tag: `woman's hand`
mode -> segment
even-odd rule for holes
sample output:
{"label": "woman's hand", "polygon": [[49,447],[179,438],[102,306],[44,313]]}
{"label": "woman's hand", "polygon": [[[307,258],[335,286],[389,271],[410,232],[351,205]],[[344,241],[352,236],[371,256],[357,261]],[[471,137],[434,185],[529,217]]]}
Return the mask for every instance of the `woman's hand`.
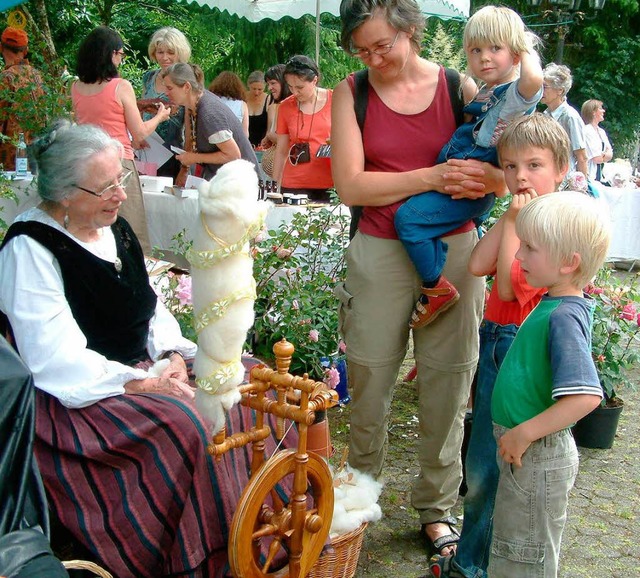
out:
{"label": "woman's hand", "polygon": [[140,380],[132,380],[125,384],[125,392],[129,394],[141,394],[146,393],[170,395],[179,398],[193,400],[195,396],[195,390],[190,385],[172,377],[163,377],[148,378]]}
{"label": "woman's hand", "polygon": [[445,184],[444,190],[447,194],[451,194],[453,199],[467,198],[474,199],[482,198],[487,194],[493,192],[499,197],[504,196],[506,192],[504,177],[502,170],[488,163],[470,159],[465,160],[459,159],[450,159],[443,167],[444,172],[443,177]]}
{"label": "woman's hand", "polygon": [[161,374],[161,378],[174,378],[184,383],[188,383],[188,374],[186,364],[181,355],[174,353],[169,359],[170,363],[163,373]]}
{"label": "woman's hand", "polygon": [[156,114],[154,118],[156,117],[162,122],[166,120],[170,117],[171,113],[171,108],[169,107],[165,107],[165,106],[161,101],[158,105],[158,109]]}
{"label": "woman's hand", "polygon": [[197,153],[189,152],[184,153],[180,154],[175,157],[182,165],[186,166],[190,166],[197,163],[196,156]]}

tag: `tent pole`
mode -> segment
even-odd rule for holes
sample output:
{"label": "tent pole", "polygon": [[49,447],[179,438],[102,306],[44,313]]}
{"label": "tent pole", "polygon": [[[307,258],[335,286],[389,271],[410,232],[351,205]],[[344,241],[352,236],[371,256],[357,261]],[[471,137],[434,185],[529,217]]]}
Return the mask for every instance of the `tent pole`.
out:
{"label": "tent pole", "polygon": [[316,65],[320,66],[319,58],[320,44],[320,0],[316,0],[316,18],[315,41],[315,55]]}

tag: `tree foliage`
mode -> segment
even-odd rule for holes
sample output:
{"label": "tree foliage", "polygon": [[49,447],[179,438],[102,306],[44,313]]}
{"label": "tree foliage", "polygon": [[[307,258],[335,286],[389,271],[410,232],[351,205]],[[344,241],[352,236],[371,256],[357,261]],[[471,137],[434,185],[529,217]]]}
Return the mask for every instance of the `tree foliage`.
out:
{"label": "tree foliage", "polygon": [[[41,69],[49,64],[52,73],[65,62],[73,73],[78,45],[90,29],[100,24],[107,24],[118,30],[124,38],[129,59],[121,72],[137,86],[142,73],[152,66],[147,57],[148,40],[156,29],[168,25],[181,29],[191,41],[193,48],[193,61],[201,65],[208,81],[223,70],[232,70],[244,78],[254,69],[263,70],[296,54],[304,54],[315,58],[315,17],[309,16],[296,20],[286,17],[277,22],[267,20],[254,24],[229,14],[177,0],[31,0],[24,5],[30,16],[29,31],[33,39],[32,61]],[[635,103],[635,95],[640,93],[640,79],[635,64],[640,61],[640,29],[639,0],[607,0],[603,10],[595,13],[584,0],[580,12],[559,11],[547,0],[537,7],[530,6],[526,0],[509,0],[505,3],[520,12],[527,23],[544,40],[543,63],[554,61],[559,34],[565,34],[564,61],[573,71],[575,81],[568,99],[578,108],[587,98],[598,98],[606,104],[607,114],[604,125],[614,143],[616,154],[633,152],[640,123],[640,108]],[[361,63],[345,54],[339,47],[340,19],[324,13],[320,21],[320,65],[323,86],[333,87],[350,72],[361,67]],[[427,58],[461,70],[465,67],[461,43],[463,23],[430,18],[427,23],[423,53]],[[472,12],[486,1],[472,2]]]}

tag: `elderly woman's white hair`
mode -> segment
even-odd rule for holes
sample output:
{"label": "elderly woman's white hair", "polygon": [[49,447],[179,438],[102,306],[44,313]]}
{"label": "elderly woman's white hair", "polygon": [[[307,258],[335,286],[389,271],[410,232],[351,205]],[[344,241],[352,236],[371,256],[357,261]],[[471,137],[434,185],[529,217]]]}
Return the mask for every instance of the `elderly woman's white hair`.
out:
{"label": "elderly woman's white hair", "polygon": [[29,153],[37,168],[38,175],[37,184],[37,191],[41,198],[46,201],[59,202],[63,199],[70,196],[76,186],[86,175],[86,169],[89,159],[96,154],[111,149],[122,155],[123,147],[121,143],[111,137],[103,130],[96,126],[85,124],[74,124],[67,120],[61,119],[52,124],[46,131],[29,146]]}
{"label": "elderly woman's white hair", "polygon": [[567,66],[554,63],[549,63],[543,71],[543,79],[544,83],[554,89],[562,90],[563,92],[562,96],[565,97],[572,87],[573,80],[571,72]]}

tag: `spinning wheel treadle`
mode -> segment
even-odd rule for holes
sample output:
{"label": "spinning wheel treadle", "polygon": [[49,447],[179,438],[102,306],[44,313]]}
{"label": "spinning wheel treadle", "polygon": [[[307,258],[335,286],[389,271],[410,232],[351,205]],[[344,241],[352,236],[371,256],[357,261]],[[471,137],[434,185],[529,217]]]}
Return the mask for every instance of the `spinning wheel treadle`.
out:
{"label": "spinning wheel treadle", "polygon": [[[280,578],[291,576],[289,566],[271,571],[272,560],[268,560],[261,566],[259,540],[270,539],[269,559],[276,555],[285,547],[289,550],[290,541],[293,537],[293,519],[292,504],[284,504],[275,493],[274,486],[288,475],[295,475],[296,453],[293,449],[280,452],[266,463],[245,489],[241,503],[234,517],[230,535],[230,563],[234,576],[241,578],[269,577]],[[308,508],[301,511],[302,524],[300,569],[299,576],[306,576],[319,557],[327,538],[332,518],[334,501],[331,475],[327,465],[319,455],[310,453],[306,464],[309,490],[306,496]]]}
{"label": "spinning wheel treadle", "polygon": [[[307,375],[296,377],[288,373],[294,347],[284,339],[274,345],[277,371],[261,365],[252,369],[249,384],[239,386],[243,397],[240,403],[256,410],[255,425],[247,432],[239,432],[227,437],[224,428],[207,448],[214,457],[249,443],[253,444],[252,476],[242,495],[233,519],[229,540],[229,561],[233,576],[237,578],[302,578],[307,575],[318,559],[328,536],[333,514],[334,498],[332,476],[326,463],[318,454],[307,452],[307,428],[315,421],[315,413],[338,404],[338,394],[323,384],[309,379]],[[284,419],[290,419],[298,424],[298,445],[296,450],[282,450],[264,462],[264,441],[272,432],[265,423],[264,412],[278,417],[276,436],[281,439],[284,435]],[[290,495],[283,497],[277,489],[285,486],[284,480],[293,488]],[[277,401],[264,394],[271,390],[275,391]],[[299,392],[299,403],[286,401],[295,398],[294,392]]]}

